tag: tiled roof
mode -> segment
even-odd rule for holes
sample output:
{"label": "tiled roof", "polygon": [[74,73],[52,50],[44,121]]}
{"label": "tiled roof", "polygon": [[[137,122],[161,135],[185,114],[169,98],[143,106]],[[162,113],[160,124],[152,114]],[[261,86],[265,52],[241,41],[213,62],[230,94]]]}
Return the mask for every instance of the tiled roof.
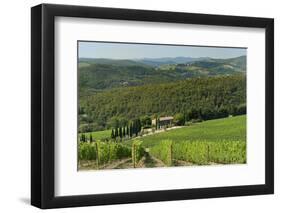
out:
{"label": "tiled roof", "polygon": [[167,116],[169,117],[160,117],[159,120],[162,121],[169,120],[173,120],[173,117],[171,116]]}

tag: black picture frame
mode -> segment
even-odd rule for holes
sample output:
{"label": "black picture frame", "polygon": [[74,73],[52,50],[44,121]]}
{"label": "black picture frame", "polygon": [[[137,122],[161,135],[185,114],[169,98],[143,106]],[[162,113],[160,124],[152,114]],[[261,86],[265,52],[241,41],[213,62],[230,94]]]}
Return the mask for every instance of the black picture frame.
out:
{"label": "black picture frame", "polygon": [[[270,194],[274,193],[274,20],[269,18],[246,17],[202,14],[156,11],[124,9],[119,9],[96,7],[74,6],[46,4],[42,4],[31,8],[31,204],[37,207],[45,209],[50,208],[70,207],[114,204],[148,202],[176,200],[204,198],[215,198],[220,197]],[[247,27],[256,28],[264,28],[266,33],[265,64],[266,105],[265,116],[266,125],[265,132],[265,184],[259,185],[232,186],[208,188],[186,189],[121,193],[65,196],[56,197],[54,194],[55,184],[54,157],[55,142],[54,138],[55,126],[55,108],[54,61],[55,57],[54,50],[54,21],[57,16],[69,17],[92,18],[154,22],[209,25]]]}

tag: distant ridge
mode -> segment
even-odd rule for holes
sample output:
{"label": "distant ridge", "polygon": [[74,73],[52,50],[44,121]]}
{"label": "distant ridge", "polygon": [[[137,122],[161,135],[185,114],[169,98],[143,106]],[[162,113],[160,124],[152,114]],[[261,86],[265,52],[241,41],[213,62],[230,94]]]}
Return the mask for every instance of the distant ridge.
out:
{"label": "distant ridge", "polygon": [[152,58],[131,59],[118,59],[98,58],[79,58],[79,62],[90,62],[98,64],[105,64],[120,65],[124,65],[128,66],[133,65],[131,66],[138,65],[147,65],[151,66],[156,67],[163,65],[172,64],[181,64],[199,61],[220,62],[227,62],[235,60],[240,62],[246,64],[246,56],[240,56],[238,57],[229,58],[223,59],[219,59],[207,57],[199,57],[195,58],[191,57],[172,57]]}
{"label": "distant ridge", "polygon": [[239,57],[223,59],[217,59],[205,57],[201,58],[181,57],[172,58],[142,59],[126,60],[95,58],[79,58],[79,88],[81,96],[85,93],[91,92],[89,93],[115,88],[153,84],[164,83],[191,78],[212,76],[244,74],[246,73],[246,56],[239,56]]}

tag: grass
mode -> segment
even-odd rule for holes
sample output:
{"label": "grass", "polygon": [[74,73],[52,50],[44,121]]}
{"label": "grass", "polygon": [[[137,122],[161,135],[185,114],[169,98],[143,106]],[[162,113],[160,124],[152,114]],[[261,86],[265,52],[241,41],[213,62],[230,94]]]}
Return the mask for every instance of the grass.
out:
{"label": "grass", "polygon": [[[139,138],[142,142],[143,146],[148,147],[154,146],[163,140],[172,140],[173,142],[192,141],[214,141],[212,142],[221,141],[246,141],[246,115],[232,117],[213,120],[205,121],[201,123],[196,123],[190,126],[186,126],[181,128],[168,131],[152,135]],[[101,140],[106,138],[110,138],[111,130],[103,130],[105,131],[100,131],[88,133],[84,133],[88,138],[92,134],[93,139],[97,140]],[[130,141],[123,142],[127,145],[131,145],[132,140],[128,140]]]}
{"label": "grass", "polygon": [[148,136],[143,137],[139,139],[143,142],[143,146],[149,147],[153,146],[157,144],[163,140],[172,140],[173,142],[196,141],[210,141],[214,142],[221,141],[246,141],[246,116],[244,115],[242,116],[238,116],[220,119],[206,121],[201,123],[197,123],[190,126],[183,127],[179,129],[176,129]]}
{"label": "grass", "polygon": [[[192,124],[192,125],[159,133],[152,135],[141,137],[137,139],[141,145],[143,149],[148,148],[149,156],[146,157],[145,162],[150,158],[154,158],[159,160],[167,166],[176,166],[176,163],[182,162],[199,165],[206,165],[214,163],[224,164],[241,163],[246,163],[246,115],[238,116],[213,120]],[[86,147],[80,147],[79,157],[82,160],[91,160],[96,157],[92,154],[96,149],[90,144],[82,144]],[[98,141],[102,139],[109,138],[111,134],[111,130],[107,130],[89,133],[85,133],[88,138],[91,133],[94,139]],[[108,152],[106,144],[109,143],[98,143],[104,145],[99,153],[100,163],[108,161],[107,157],[114,154],[112,151]],[[115,146],[120,146],[121,150],[132,150],[133,140],[126,140],[128,141],[117,143],[111,143]],[[129,156],[133,153],[126,152],[122,153],[116,152],[115,156],[110,158],[111,160],[122,159],[116,156],[120,154],[125,157]],[[138,162],[143,154],[138,157]]]}
{"label": "grass", "polygon": [[88,139],[90,135],[91,134],[94,140],[100,140],[108,138],[110,138],[111,134],[111,130],[104,130],[102,131],[98,131],[94,132],[84,133]]}
{"label": "grass", "polygon": [[246,141],[194,141],[190,142],[189,140],[185,142],[175,143],[172,150],[173,152],[173,159],[178,160],[186,161],[195,164],[199,165],[203,165],[211,163],[227,164],[238,163],[246,163]]}

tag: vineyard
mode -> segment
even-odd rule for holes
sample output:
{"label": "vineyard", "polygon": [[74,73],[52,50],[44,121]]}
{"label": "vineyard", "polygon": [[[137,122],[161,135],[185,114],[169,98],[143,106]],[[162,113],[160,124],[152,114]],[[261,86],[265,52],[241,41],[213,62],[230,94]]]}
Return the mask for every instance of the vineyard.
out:
{"label": "vineyard", "polygon": [[[83,170],[94,169],[92,170],[103,169],[134,168],[176,166],[199,165],[228,164],[239,164],[246,163],[246,116],[238,116],[229,118],[208,121],[177,129],[153,135],[142,137],[124,142],[116,142],[110,141],[106,142],[102,142],[98,140],[94,142],[79,142],[78,153],[78,163],[79,169]],[[102,133],[94,133],[103,136],[111,133],[103,131]]]}

